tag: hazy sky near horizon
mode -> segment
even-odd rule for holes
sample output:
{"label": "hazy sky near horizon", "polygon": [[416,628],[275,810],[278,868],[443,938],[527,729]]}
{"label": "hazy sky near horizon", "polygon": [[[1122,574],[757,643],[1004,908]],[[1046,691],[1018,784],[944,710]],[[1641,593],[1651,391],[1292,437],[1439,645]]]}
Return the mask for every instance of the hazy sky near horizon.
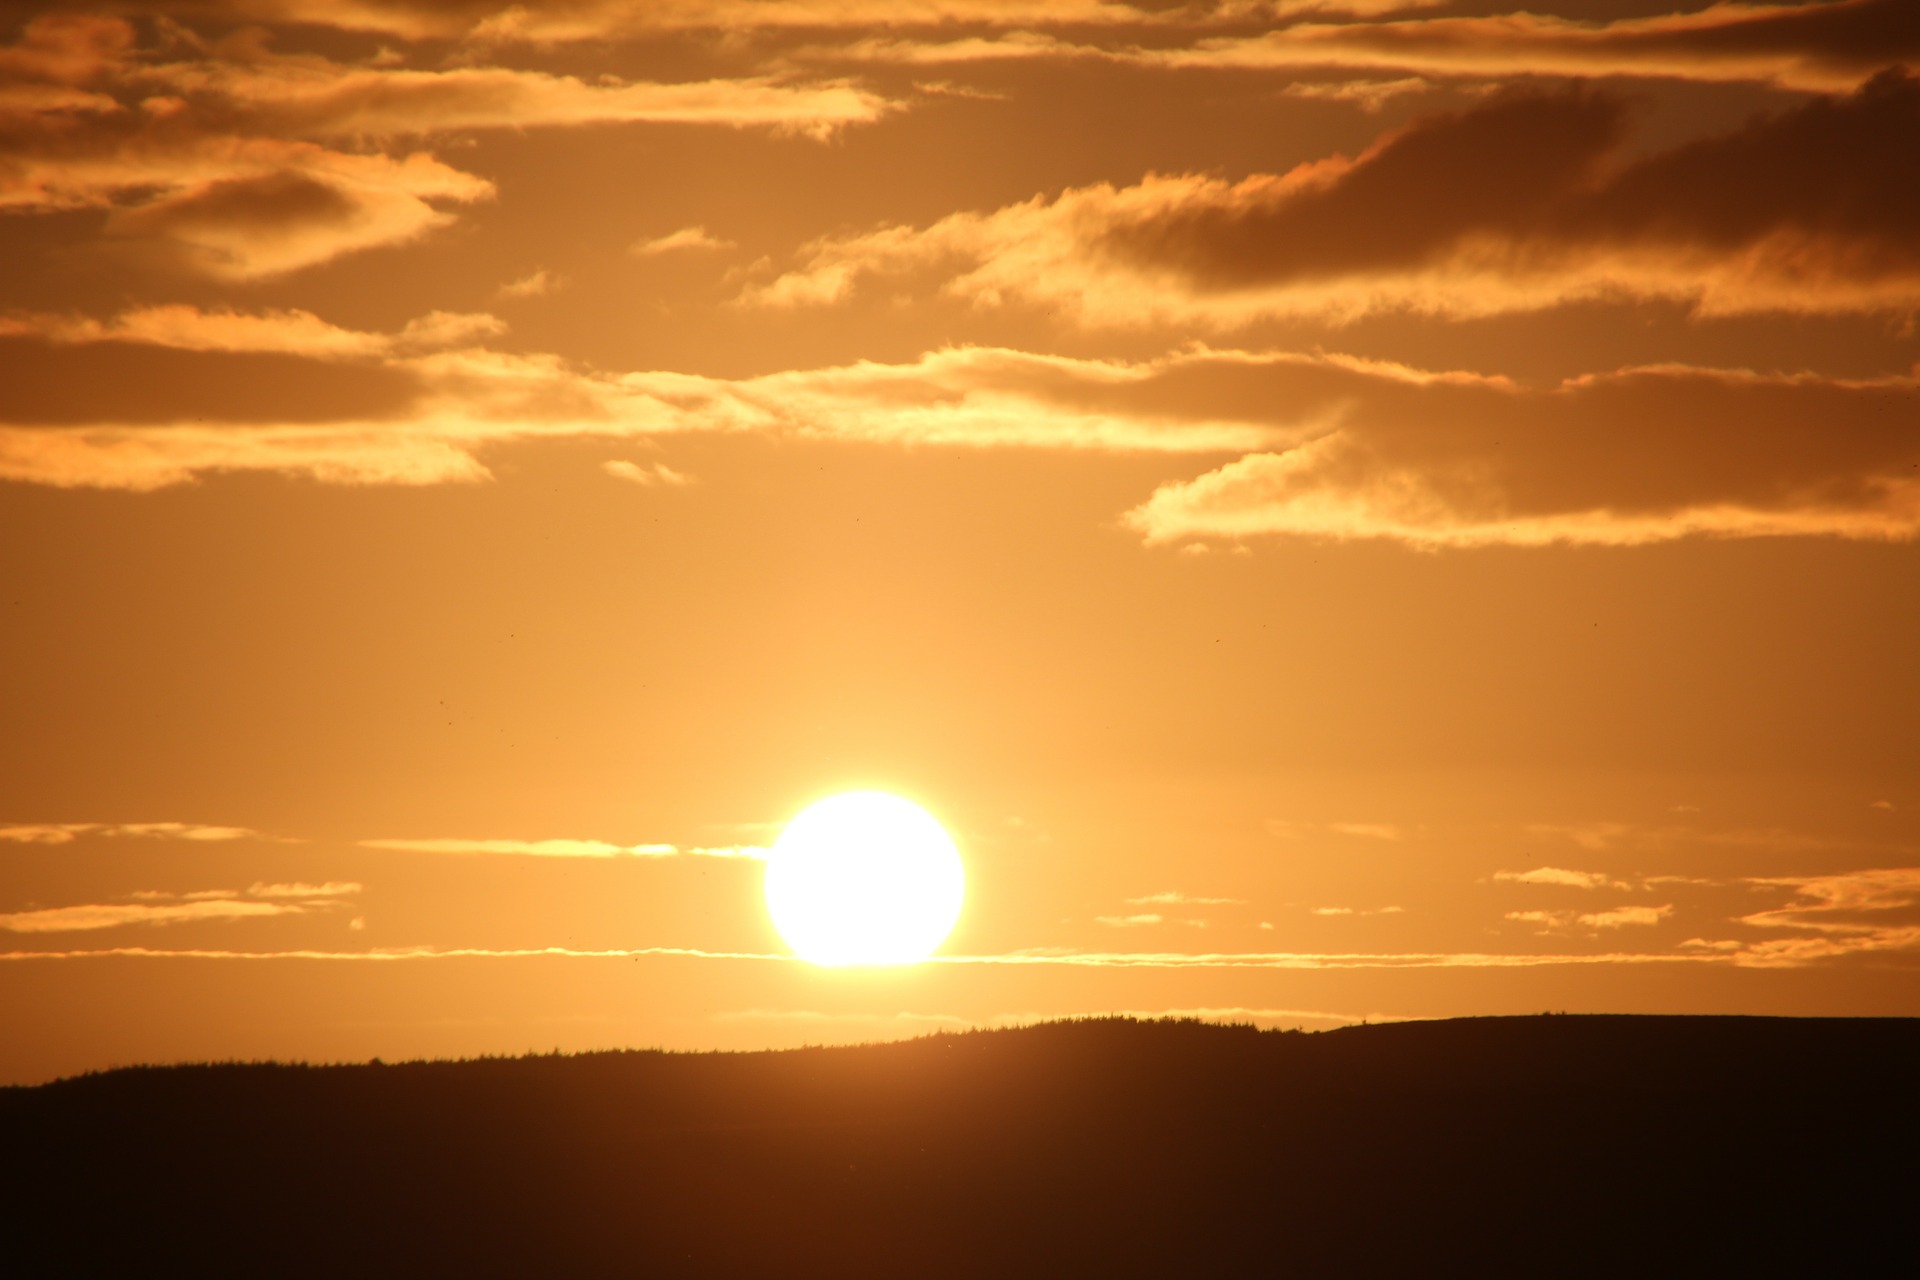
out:
{"label": "hazy sky near horizon", "polygon": [[[0,1080],[33,1080],[117,1062],[237,1056],[394,1057],[639,1044],[748,1048],[1091,1012],[1204,1012],[1280,1025],[1537,1010],[1920,1015],[1920,5],[1889,0],[1671,9],[1682,0],[1218,0],[568,0],[184,0],[10,5],[0,19],[0,1036]],[[907,795],[948,826],[969,868],[967,909],[937,962],[891,971],[822,971],[786,956],[760,900],[762,850],[809,800],[859,786]]]}

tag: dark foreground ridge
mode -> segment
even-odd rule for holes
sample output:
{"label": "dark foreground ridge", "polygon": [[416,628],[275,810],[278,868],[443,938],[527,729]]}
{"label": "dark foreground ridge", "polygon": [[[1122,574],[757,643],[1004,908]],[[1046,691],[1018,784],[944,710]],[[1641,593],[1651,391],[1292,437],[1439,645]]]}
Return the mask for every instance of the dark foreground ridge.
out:
{"label": "dark foreground ridge", "polygon": [[383,1066],[228,1065],[126,1069],[0,1094],[6,1189],[4,1269],[14,1275],[990,1277],[994,1276],[1896,1275],[1914,1260],[1920,1176],[1920,1019],[1829,1020],[1549,1016],[1367,1026],[1311,1035],[1182,1022],[1082,1021],[879,1045],[751,1054],[614,1053]]}

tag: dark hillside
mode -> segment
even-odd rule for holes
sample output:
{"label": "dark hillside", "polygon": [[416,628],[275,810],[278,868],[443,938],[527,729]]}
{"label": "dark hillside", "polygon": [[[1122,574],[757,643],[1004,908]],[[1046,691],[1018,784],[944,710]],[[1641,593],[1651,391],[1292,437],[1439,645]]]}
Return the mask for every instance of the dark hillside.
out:
{"label": "dark hillside", "polygon": [[1313,1035],[1183,1023],[1079,1022],[871,1046],[738,1055],[633,1053],[352,1067],[249,1065],[127,1069],[0,1094],[9,1275],[355,1276],[1114,1276],[1855,1275],[1905,1272],[1920,1253],[1920,1021],[1556,1016],[1371,1026]]}

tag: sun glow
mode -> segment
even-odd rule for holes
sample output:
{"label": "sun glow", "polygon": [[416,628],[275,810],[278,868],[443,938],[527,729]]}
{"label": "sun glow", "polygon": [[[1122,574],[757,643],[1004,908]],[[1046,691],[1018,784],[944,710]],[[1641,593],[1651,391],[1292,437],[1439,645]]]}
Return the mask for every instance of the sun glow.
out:
{"label": "sun glow", "polygon": [[816,802],[793,819],[770,850],[764,893],[774,925],[784,940],[801,958],[826,966],[909,964],[926,958],[949,933],[958,918],[964,895],[964,871],[954,843],[936,820],[917,805],[888,793],[865,791],[840,794]]}

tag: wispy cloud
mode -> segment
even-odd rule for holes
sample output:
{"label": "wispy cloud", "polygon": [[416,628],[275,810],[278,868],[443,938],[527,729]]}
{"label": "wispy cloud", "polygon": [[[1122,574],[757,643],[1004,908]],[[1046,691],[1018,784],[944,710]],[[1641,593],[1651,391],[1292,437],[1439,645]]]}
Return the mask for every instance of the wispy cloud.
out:
{"label": "wispy cloud", "polygon": [[1227,897],[1212,897],[1189,895],[1174,891],[1170,891],[1126,899],[1128,905],[1242,905],[1247,900]]}
{"label": "wispy cloud", "polygon": [[256,883],[243,895],[230,889],[179,893],[149,890],[131,893],[132,902],[97,903],[0,913],[0,930],[21,933],[78,932],[134,925],[162,925],[230,921],[299,914],[340,904],[338,900],[361,892],[360,884],[343,882],[318,885],[299,883],[276,884]]}
{"label": "wispy cloud", "polygon": [[1401,840],[1403,835],[1401,828],[1395,824],[1347,822],[1336,822],[1327,824],[1327,829],[1339,834],[1360,838],[1393,841]]}
{"label": "wispy cloud", "polygon": [[431,0],[183,0],[175,9],[235,22],[280,21],[385,35],[410,41],[457,40],[477,49],[512,44],[555,45],[693,31],[721,33],[732,39],[790,29],[950,28],[959,25],[995,29],[1059,26],[1118,30],[1203,28],[1311,14],[1373,16],[1428,7],[1439,0],[1220,0],[1167,6],[1111,0],[547,0],[539,4],[484,0],[454,5]]}
{"label": "wispy cloud", "polygon": [[8,87],[9,128],[0,143],[0,209],[18,213],[105,209],[107,237],[153,258],[216,277],[250,280],[295,271],[353,252],[412,240],[453,220],[446,207],[492,198],[494,185],[423,152],[388,149],[451,131],[628,123],[752,127],[824,138],[847,126],[872,122],[893,108],[885,99],[845,82],[798,83],[761,78],[675,83],[596,80],[477,64],[424,70],[334,62],[316,55],[275,55],[255,27],[223,41],[206,42],[169,23],[162,43],[143,49],[134,25],[117,18],[53,15],[30,20],[16,43],[0,48],[0,83]]}
{"label": "wispy cloud", "polygon": [[247,891],[250,896],[267,899],[298,899],[303,900],[336,898],[359,894],[363,887],[357,882],[330,882],[315,884],[300,882],[278,883],[255,882]]}
{"label": "wispy cloud", "polygon": [[[1221,953],[1099,952],[1048,949],[1000,954],[935,956],[923,963],[944,965],[1091,968],[1320,970],[1434,968],[1529,968],[1562,966],[1696,964],[1730,963],[1730,958],[1721,954],[1671,953],[1569,953],[1547,954],[1436,953]],[[255,951],[124,947],[50,952],[0,952],[0,960],[24,961],[105,958],[363,962],[368,963],[470,959],[629,959],[652,956],[804,964],[796,956],[666,947],[591,950],[560,947],[508,949],[423,947],[342,951],[307,950]]]}
{"label": "wispy cloud", "polygon": [[370,839],[358,841],[360,848],[453,855],[496,855],[559,858],[609,859],[614,858],[663,858],[681,856],[763,859],[767,851],[761,846],[682,846],[666,843],[622,845],[597,840],[551,839],[539,840],[437,838],[433,839]]}
{"label": "wispy cloud", "polygon": [[694,483],[692,478],[661,463],[646,465],[626,460],[609,460],[603,464],[603,469],[609,476],[648,487],[658,486],[681,487]]}
{"label": "wispy cloud", "polygon": [[565,280],[543,268],[502,285],[496,292],[500,298],[517,299],[545,296],[560,289]]}
{"label": "wispy cloud", "polygon": [[[1920,80],[1890,70],[1846,98],[1824,98],[1670,150],[1630,156],[1626,100],[1590,89],[1510,89],[1463,110],[1437,113],[1385,134],[1357,157],[1338,155],[1234,182],[1206,174],[1152,175],[1135,185],[1077,187],[985,213],[959,212],[922,228],[900,225],[821,239],[804,248],[797,267],[742,294],[747,305],[797,307],[844,303],[870,278],[938,271],[946,293],[985,307],[1019,301],[1103,326],[1204,325],[1227,328],[1278,315],[1346,321],[1383,310],[1469,318],[1603,299],[1669,299],[1703,314],[1907,312],[1920,303],[1920,257],[1911,240],[1917,197],[1900,182],[1901,163],[1920,135]],[[1399,216],[1417,202],[1421,218]]]}
{"label": "wispy cloud", "polygon": [[1112,915],[1095,917],[1096,922],[1110,927],[1125,928],[1160,925],[1165,922],[1164,915],[1157,913],[1138,913],[1124,916]]}
{"label": "wispy cloud", "polygon": [[28,824],[0,827],[0,840],[25,843],[67,844],[83,836],[105,838],[127,837],[180,840],[198,842],[221,842],[246,839],[267,839],[261,833],[243,828],[172,822],[146,823],[84,823]]}
{"label": "wispy cloud", "polygon": [[1630,889],[1632,885],[1600,872],[1586,872],[1553,867],[1541,867],[1526,872],[1497,871],[1492,878],[1496,881],[1501,881],[1537,885],[1552,885],[1589,890],[1602,888],[1620,890]]}
{"label": "wispy cloud", "polygon": [[1664,77],[1710,82],[1753,81],[1812,91],[1849,90],[1886,66],[1920,61],[1920,34],[1905,0],[1817,0],[1798,4],[1713,3],[1694,11],[1595,22],[1526,11],[1496,15],[1419,17],[1397,21],[1289,25],[1253,37],[1220,37],[1189,47],[1137,51],[1132,57],[1170,67],[1268,69],[1331,68],[1400,69],[1444,76],[1521,75]]}
{"label": "wispy cloud", "polygon": [[682,228],[662,236],[637,242],[631,247],[630,252],[637,256],[646,257],[690,251],[716,251],[735,247],[734,242],[713,236],[705,227],[696,225]]}
{"label": "wispy cloud", "polygon": [[1577,918],[1581,924],[1596,928],[1608,929],[1629,926],[1648,926],[1656,924],[1669,917],[1674,910],[1671,904],[1657,906],[1626,906],[1600,912],[1582,914]]}
{"label": "wispy cloud", "polygon": [[1648,926],[1657,924],[1672,915],[1673,907],[1667,904],[1659,906],[1626,906],[1598,912],[1580,912],[1572,910],[1529,910],[1506,912],[1505,918],[1512,921],[1539,925],[1548,931],[1580,927],[1588,929],[1614,929],[1630,926]]}

